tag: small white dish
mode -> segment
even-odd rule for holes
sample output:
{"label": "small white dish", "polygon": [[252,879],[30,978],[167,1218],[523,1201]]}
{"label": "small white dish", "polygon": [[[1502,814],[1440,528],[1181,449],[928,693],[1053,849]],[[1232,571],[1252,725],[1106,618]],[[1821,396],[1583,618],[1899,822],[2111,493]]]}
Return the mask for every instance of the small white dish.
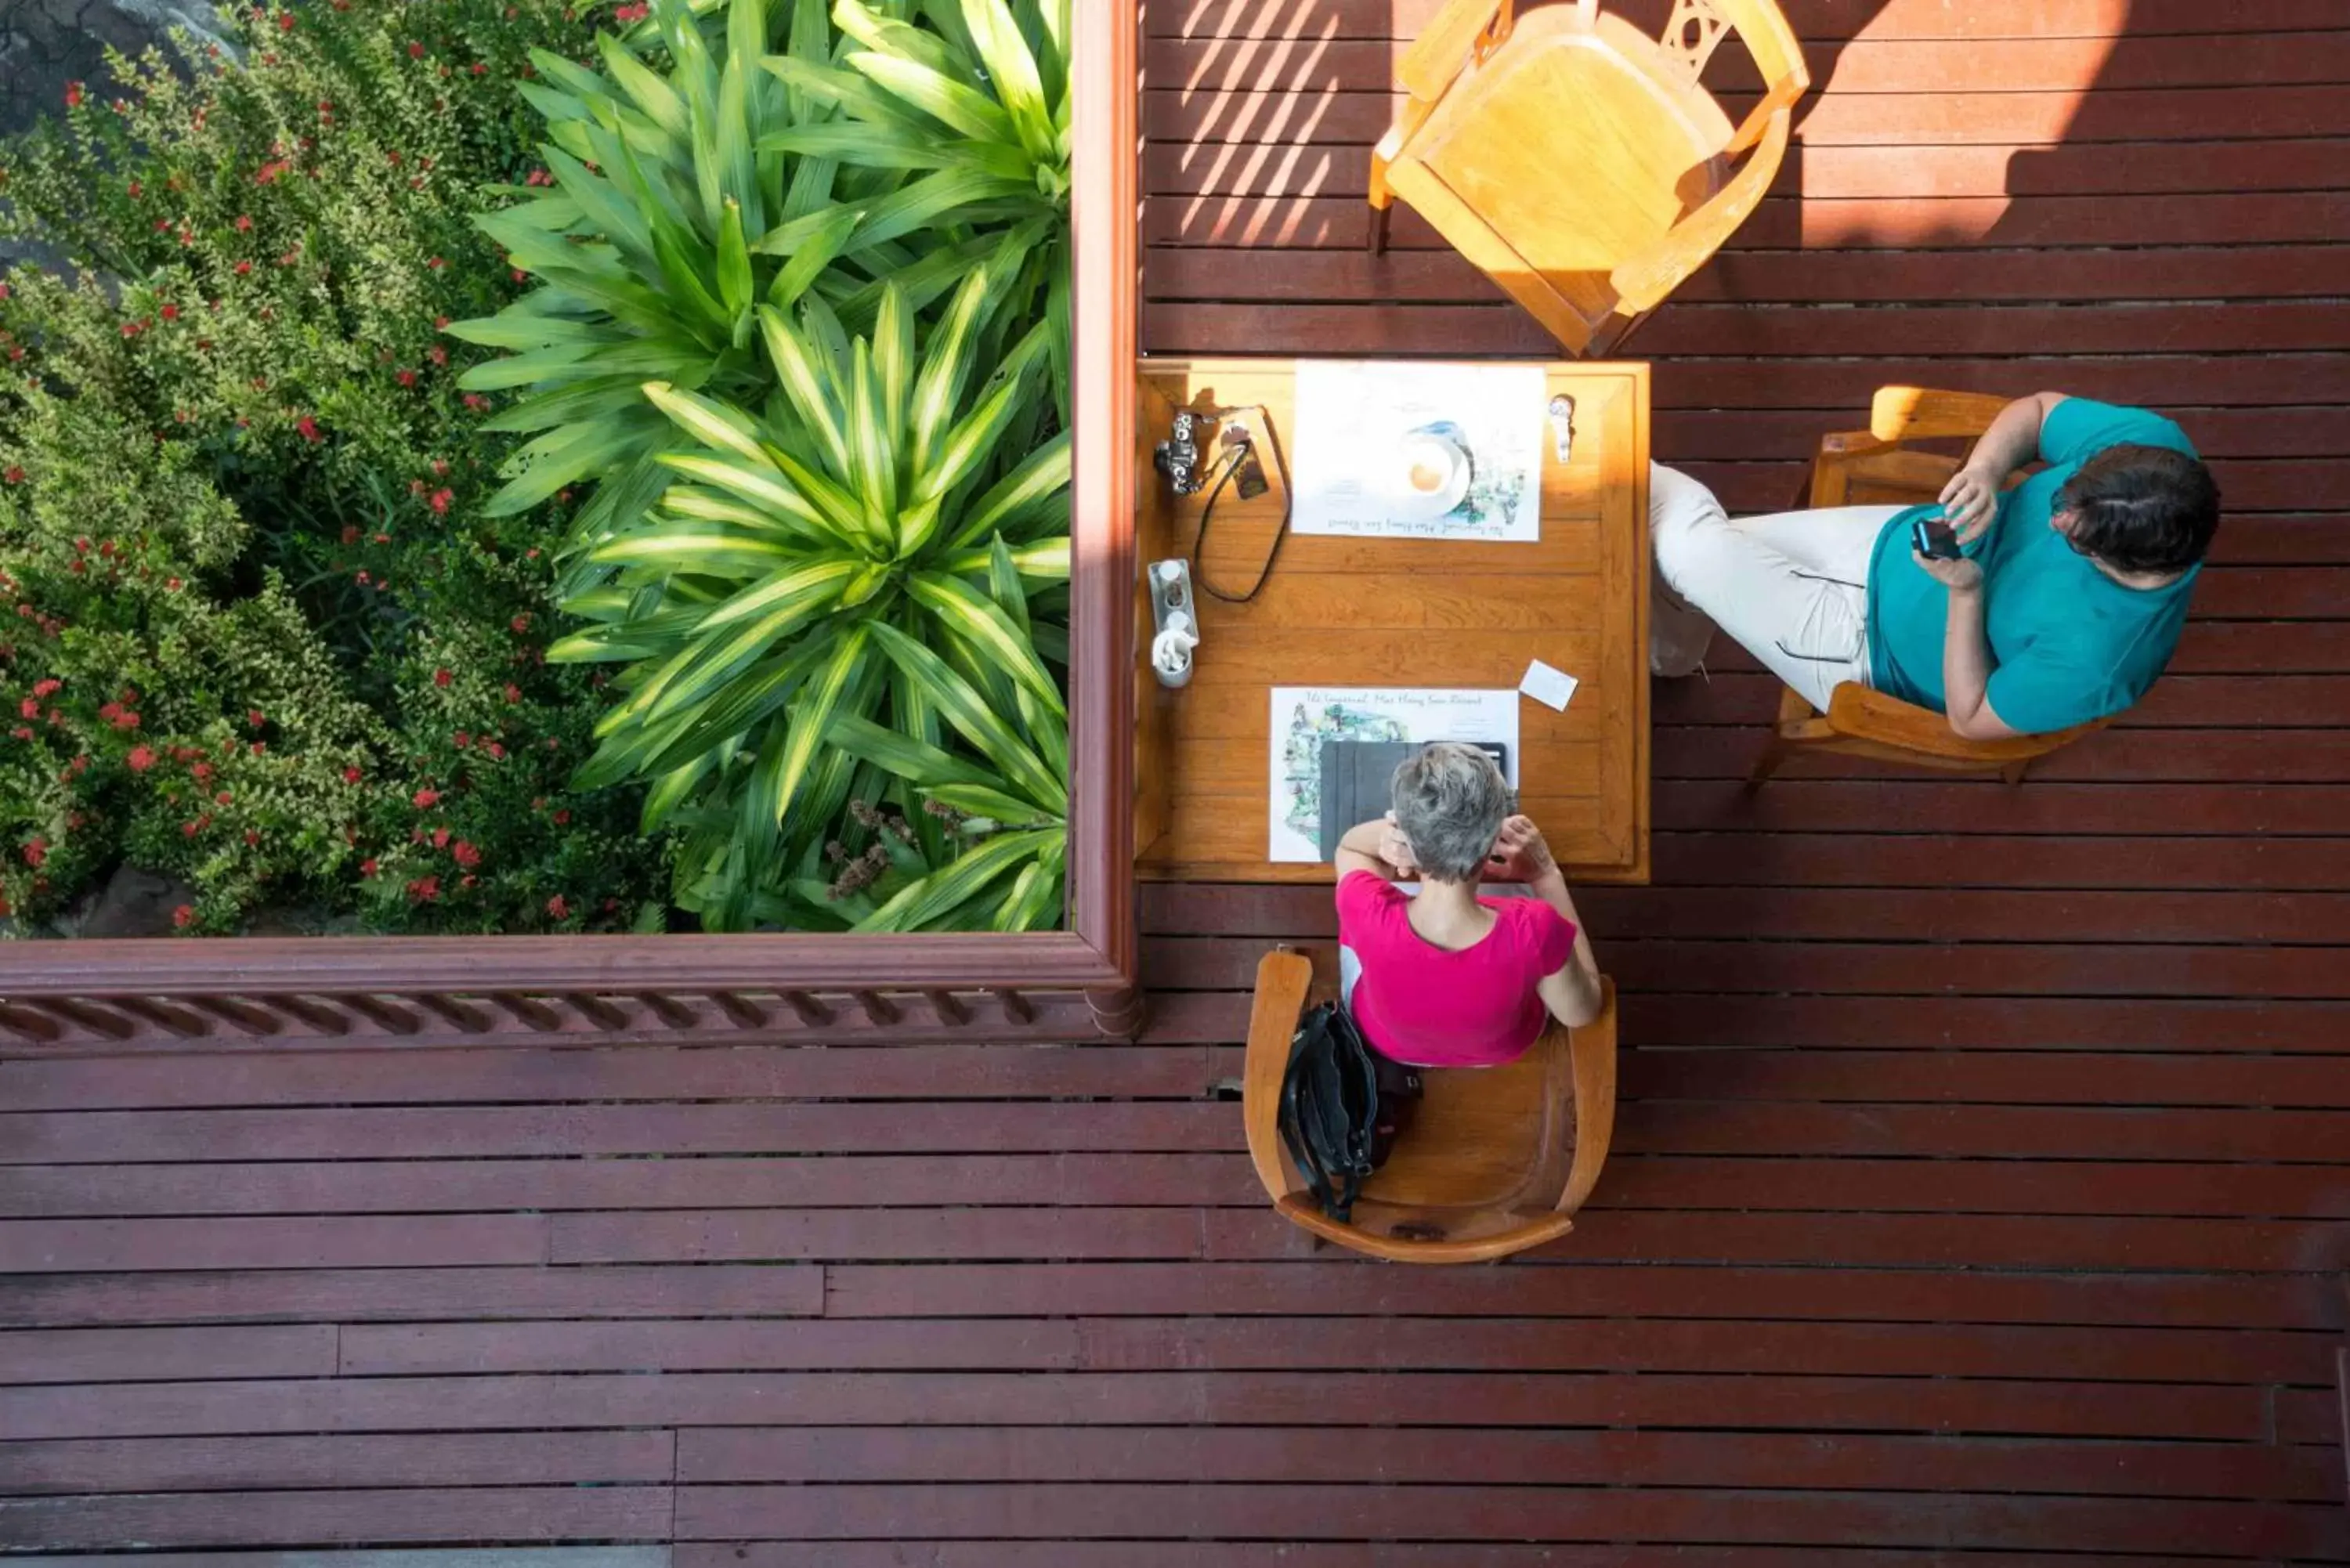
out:
{"label": "small white dish", "polygon": [[1388,488],[1389,504],[1399,521],[1416,523],[1434,521],[1457,508],[1466,494],[1471,480],[1471,461],[1461,443],[1449,435],[1433,431],[1416,431],[1404,437],[1396,456]]}

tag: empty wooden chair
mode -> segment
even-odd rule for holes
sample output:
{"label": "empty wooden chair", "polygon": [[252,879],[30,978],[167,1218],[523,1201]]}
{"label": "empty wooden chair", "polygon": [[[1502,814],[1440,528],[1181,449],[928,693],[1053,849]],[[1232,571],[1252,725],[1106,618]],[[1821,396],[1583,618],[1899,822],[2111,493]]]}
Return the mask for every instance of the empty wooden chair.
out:
{"label": "empty wooden chair", "polygon": [[[1762,201],[1785,153],[1794,107],[1810,82],[1798,41],[1773,0],[1678,0],[1660,37],[1652,39],[1589,0],[1521,10],[1514,0],[1451,0],[1403,57],[1399,74],[1409,100],[1373,155],[1369,189],[1372,249],[1384,249],[1389,206],[1399,197],[1528,310],[1574,355],[1605,354],[1724,244]],[[1762,99],[1735,128],[1699,79],[1724,34],[1741,36],[1766,84]]]}
{"label": "empty wooden chair", "polygon": [[[1826,713],[1820,712],[1793,689],[1783,689],[1773,732],[1748,781],[1752,787],[1764,783],[1788,757],[1814,753],[1846,755],[1957,773],[1997,773],[2009,784],[2021,784],[2033,762],[2108,723],[2107,717],[2047,734],[1974,741],[1955,734],[1944,715],[1855,683],[1835,687]],[[1903,443],[1913,441],[1979,438],[2009,400],[1999,396],[1897,387],[1881,388],[1873,400],[1870,430],[1826,434],[1814,460],[1808,504],[1814,507],[1928,504],[1936,501],[1961,461],[1956,456],[1914,450]]]}
{"label": "empty wooden chair", "polygon": [[1374,1257],[1405,1263],[1469,1263],[1495,1260],[1563,1236],[1600,1176],[1612,1132],[1616,1090],[1616,1007],[1612,982],[1606,981],[1603,1013],[1591,1025],[1572,1032],[1555,1024],[1521,1059],[1495,1068],[1422,1069],[1424,1094],[1386,1165],[1367,1180],[1346,1224],[1322,1213],[1288,1159],[1278,1129],[1279,1099],[1293,1035],[1313,987],[1312,964],[1299,952],[1277,949],[1260,961],[1246,1053],[1243,1100],[1248,1146],[1257,1174],[1278,1212],[1315,1236]]}

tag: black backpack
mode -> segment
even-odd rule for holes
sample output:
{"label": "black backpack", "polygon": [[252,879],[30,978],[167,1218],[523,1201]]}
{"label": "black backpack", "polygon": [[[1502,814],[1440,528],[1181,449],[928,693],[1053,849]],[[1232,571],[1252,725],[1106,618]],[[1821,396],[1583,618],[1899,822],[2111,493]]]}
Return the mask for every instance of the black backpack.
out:
{"label": "black backpack", "polygon": [[1341,1223],[1348,1222],[1363,1179],[1385,1162],[1423,1089],[1419,1074],[1369,1049],[1350,1017],[1336,1002],[1324,1002],[1306,1012],[1294,1038],[1279,1102],[1278,1127],[1286,1148],[1322,1211]]}

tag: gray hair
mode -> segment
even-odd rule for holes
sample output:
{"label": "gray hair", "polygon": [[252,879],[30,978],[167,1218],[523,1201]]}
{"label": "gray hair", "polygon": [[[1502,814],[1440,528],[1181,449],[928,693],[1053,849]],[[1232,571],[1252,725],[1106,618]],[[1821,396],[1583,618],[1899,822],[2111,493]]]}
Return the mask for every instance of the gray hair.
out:
{"label": "gray hair", "polygon": [[1510,786],[1489,755],[1473,746],[1440,742],[1425,748],[1399,766],[1391,782],[1391,798],[1398,826],[1423,873],[1431,879],[1453,883],[1475,880],[1513,805]]}

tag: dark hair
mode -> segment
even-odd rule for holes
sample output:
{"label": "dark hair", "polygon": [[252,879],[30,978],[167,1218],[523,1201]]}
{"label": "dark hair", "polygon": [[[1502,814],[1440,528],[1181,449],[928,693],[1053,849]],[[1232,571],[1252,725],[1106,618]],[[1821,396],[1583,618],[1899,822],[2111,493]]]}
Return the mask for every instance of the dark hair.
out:
{"label": "dark hair", "polygon": [[2126,572],[2180,572],[2199,563],[2208,552],[2219,522],[2220,492],[2207,467],[2194,457],[2168,447],[2121,443],[2097,452],[2062,486],[2053,504],[2055,513],[2074,512],[2077,519],[2068,537],[2075,549]]}

